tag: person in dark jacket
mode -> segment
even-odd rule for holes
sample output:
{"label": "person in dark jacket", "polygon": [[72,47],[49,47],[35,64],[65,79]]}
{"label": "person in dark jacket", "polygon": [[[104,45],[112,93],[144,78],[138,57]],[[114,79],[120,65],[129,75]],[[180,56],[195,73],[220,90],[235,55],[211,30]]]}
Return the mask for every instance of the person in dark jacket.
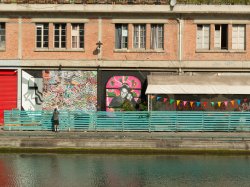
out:
{"label": "person in dark jacket", "polygon": [[53,114],[53,118],[54,132],[58,132],[59,120],[59,113],[57,109],[58,108],[55,108]]}

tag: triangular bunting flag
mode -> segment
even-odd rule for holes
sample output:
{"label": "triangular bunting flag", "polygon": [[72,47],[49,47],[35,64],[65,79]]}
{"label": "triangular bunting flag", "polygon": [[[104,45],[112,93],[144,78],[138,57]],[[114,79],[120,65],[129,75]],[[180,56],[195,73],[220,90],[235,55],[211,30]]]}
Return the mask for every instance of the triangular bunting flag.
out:
{"label": "triangular bunting flag", "polygon": [[228,105],[228,101],[224,101],[225,106],[227,107]]}
{"label": "triangular bunting flag", "polygon": [[167,98],[164,98],[164,104],[167,100]]}
{"label": "triangular bunting flag", "polygon": [[161,99],[161,97],[157,97],[157,101]]}
{"label": "triangular bunting flag", "polygon": [[193,107],[194,102],[192,101],[190,101],[190,106]]}
{"label": "triangular bunting flag", "polygon": [[247,102],[247,98],[246,99],[245,97],[244,102]]}
{"label": "triangular bunting flag", "polygon": [[234,105],[235,101],[233,100],[230,101],[233,107],[234,107]]}
{"label": "triangular bunting flag", "polygon": [[213,105],[214,107],[214,102],[210,102],[212,107]]}
{"label": "triangular bunting flag", "polygon": [[180,104],[180,100],[176,100],[177,106]]}
{"label": "triangular bunting flag", "polygon": [[222,106],[221,105],[221,102],[218,102],[218,107]]}
{"label": "triangular bunting flag", "polygon": [[207,107],[207,102],[203,102],[203,106],[206,107]]}
{"label": "triangular bunting flag", "polygon": [[170,99],[170,104],[173,104],[174,103],[174,99]]}
{"label": "triangular bunting flag", "polygon": [[187,102],[188,101],[183,101],[183,105],[185,106]]}
{"label": "triangular bunting flag", "polygon": [[197,107],[199,107],[200,106],[200,102],[196,102]]}
{"label": "triangular bunting flag", "polygon": [[238,106],[239,105],[241,104],[241,100],[239,98],[237,101]]}
{"label": "triangular bunting flag", "polygon": [[153,99],[156,97],[152,95],[151,96],[150,98]]}

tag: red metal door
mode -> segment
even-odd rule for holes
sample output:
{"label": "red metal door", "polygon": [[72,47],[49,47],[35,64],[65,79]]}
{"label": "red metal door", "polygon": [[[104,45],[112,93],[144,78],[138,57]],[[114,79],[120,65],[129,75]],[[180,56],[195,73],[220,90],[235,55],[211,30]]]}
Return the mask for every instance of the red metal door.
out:
{"label": "red metal door", "polygon": [[4,110],[10,110],[14,108],[17,108],[17,75],[16,71],[12,70],[0,70],[0,125],[2,125],[4,121]]}

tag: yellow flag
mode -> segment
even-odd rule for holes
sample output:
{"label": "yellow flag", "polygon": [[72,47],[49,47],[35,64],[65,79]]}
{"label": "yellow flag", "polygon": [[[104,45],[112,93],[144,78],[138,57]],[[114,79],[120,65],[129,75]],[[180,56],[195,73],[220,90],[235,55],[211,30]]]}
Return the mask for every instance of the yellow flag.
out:
{"label": "yellow flag", "polygon": [[180,101],[181,100],[177,100],[177,107],[179,105]]}
{"label": "yellow flag", "polygon": [[218,102],[218,107],[222,106],[221,105],[221,102]]}

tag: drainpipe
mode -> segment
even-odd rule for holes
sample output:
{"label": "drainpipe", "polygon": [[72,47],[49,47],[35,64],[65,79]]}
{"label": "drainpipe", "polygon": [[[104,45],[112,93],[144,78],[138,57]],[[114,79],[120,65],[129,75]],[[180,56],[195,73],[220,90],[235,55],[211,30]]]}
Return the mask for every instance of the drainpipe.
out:
{"label": "drainpipe", "polygon": [[179,40],[178,47],[178,55],[179,67],[178,72],[180,76],[183,72],[182,71],[181,65],[182,59],[182,46],[183,48],[182,41],[182,32],[183,18],[182,20],[180,15],[180,18],[178,18],[176,19],[178,23],[178,42]]}

